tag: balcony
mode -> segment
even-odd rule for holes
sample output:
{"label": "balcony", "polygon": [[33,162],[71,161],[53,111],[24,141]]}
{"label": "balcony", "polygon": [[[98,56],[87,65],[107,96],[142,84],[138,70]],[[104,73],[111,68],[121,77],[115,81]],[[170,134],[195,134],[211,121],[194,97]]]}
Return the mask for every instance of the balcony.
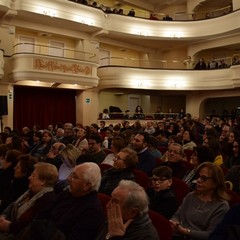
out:
{"label": "balcony", "polygon": [[[86,89],[95,87],[98,85],[99,79],[97,75],[97,71],[98,65],[95,59],[95,54],[67,49],[55,48],[51,47],[55,50],[59,50],[62,56],[50,55],[49,52],[52,49],[49,46],[25,43],[19,43],[14,46],[15,50],[13,55],[9,58],[9,62],[6,76],[3,80],[14,84],[40,86],[64,88],[68,87],[76,89]],[[59,53],[59,51],[54,51],[55,53]]]}

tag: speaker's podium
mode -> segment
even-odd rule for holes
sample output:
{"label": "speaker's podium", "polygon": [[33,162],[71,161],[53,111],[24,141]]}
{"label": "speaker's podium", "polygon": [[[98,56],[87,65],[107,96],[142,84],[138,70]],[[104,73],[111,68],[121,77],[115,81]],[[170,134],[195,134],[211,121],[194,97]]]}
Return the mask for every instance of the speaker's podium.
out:
{"label": "speaker's podium", "polygon": [[3,115],[8,115],[7,96],[0,96],[0,122],[1,132],[3,131],[3,127],[2,118]]}

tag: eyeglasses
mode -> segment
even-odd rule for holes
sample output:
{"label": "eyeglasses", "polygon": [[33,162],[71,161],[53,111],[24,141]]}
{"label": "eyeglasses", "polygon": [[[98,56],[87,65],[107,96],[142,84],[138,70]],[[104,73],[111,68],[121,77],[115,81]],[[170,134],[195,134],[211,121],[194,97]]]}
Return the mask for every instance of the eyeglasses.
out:
{"label": "eyeglasses", "polygon": [[116,161],[120,160],[125,161],[125,160],[120,157],[119,157],[117,154],[113,160]]}
{"label": "eyeglasses", "polygon": [[199,178],[202,182],[206,182],[208,179],[213,179],[213,177],[209,177],[204,175],[196,175],[196,179],[198,180]]}
{"label": "eyeglasses", "polygon": [[163,178],[152,177],[151,179],[150,177],[150,180],[155,183],[159,182],[157,183],[163,183],[165,181],[169,179]]}

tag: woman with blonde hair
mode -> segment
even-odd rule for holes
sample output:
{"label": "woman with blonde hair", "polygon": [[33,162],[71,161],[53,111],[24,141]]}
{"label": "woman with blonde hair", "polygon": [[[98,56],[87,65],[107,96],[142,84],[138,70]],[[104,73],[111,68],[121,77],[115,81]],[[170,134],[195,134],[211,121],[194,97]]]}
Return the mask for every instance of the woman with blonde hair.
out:
{"label": "woman with blonde hair", "polygon": [[207,240],[210,234],[215,228],[217,225],[223,218],[225,214],[229,209],[228,201],[229,197],[226,191],[224,176],[222,169],[218,166],[213,163],[209,162],[205,162],[200,164],[196,172],[196,190],[188,194],[183,201],[181,205],[170,221],[174,231],[174,235],[173,239],[198,239]]}
{"label": "woman with blonde hair", "polygon": [[81,151],[73,145],[72,144],[68,144],[60,153],[61,158],[63,162],[59,169],[59,181],[66,180],[71,173],[73,169],[76,164],[76,162],[77,158],[81,155]]}

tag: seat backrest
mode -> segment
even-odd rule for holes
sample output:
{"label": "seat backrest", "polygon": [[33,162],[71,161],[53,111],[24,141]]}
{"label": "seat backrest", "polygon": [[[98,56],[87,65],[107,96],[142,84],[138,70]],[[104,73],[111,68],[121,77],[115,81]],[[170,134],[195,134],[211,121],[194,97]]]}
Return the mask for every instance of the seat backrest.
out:
{"label": "seat backrest", "polygon": [[102,205],[103,210],[106,217],[107,217],[107,210],[106,206],[109,201],[110,201],[111,197],[103,193],[98,192],[98,197]]}
{"label": "seat backrest", "polygon": [[141,186],[145,189],[147,189],[149,185],[149,178],[147,174],[141,170],[137,169],[135,169],[134,168],[133,173],[135,177],[135,181]]}
{"label": "seat backrest", "polygon": [[155,211],[149,210],[149,217],[151,220],[158,233],[159,237],[159,239],[166,240],[170,240],[172,239],[173,231],[170,223],[168,219],[167,219],[163,216]]}
{"label": "seat backrest", "polygon": [[180,206],[184,198],[189,192],[189,188],[188,186],[183,180],[173,177],[172,180],[172,184],[171,188],[175,194],[177,198],[178,207],[179,206]]}
{"label": "seat backrest", "polygon": [[112,168],[112,165],[107,164],[103,163],[102,163],[100,164],[99,165],[99,166],[101,170],[101,172],[102,172],[108,169]]}
{"label": "seat backrest", "polygon": [[233,207],[235,205],[240,204],[240,195],[233,191],[229,189],[227,189],[227,193],[230,195],[230,199],[228,201],[230,207]]}

